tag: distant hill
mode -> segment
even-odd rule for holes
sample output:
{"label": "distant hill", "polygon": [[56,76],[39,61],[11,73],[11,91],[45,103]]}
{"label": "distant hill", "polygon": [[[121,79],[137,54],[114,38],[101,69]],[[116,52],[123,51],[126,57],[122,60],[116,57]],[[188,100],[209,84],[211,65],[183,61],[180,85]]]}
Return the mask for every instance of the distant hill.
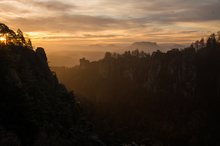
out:
{"label": "distant hill", "polygon": [[46,53],[48,54],[49,65],[52,66],[63,66],[70,67],[74,66],[79,65],[79,60],[84,57],[92,61],[98,60],[104,57],[105,52],[101,51],[96,51],[86,50],[82,51],[78,50],[72,50],[70,49],[65,51],[61,50],[54,52],[50,52]]}
{"label": "distant hill", "polygon": [[159,47],[163,49],[160,51],[164,51],[162,52],[167,51],[171,49],[182,49],[186,48],[189,44],[184,44],[170,43],[162,43],[157,45],[161,46]]}
{"label": "distant hill", "polygon": [[157,44],[156,42],[135,42],[129,46],[128,46],[124,49],[129,50],[136,50],[137,49],[143,51],[147,53],[152,53],[152,52],[160,49],[160,48]]}
{"label": "distant hill", "polygon": [[107,52],[105,51],[118,52],[119,51],[127,45],[117,44],[93,44],[95,45],[90,45],[83,48],[86,49],[86,48],[91,51],[93,50],[96,51],[100,51]]}
{"label": "distant hill", "polygon": [[188,46],[179,44],[171,43],[167,43],[159,44],[155,42],[135,42],[130,45],[124,48],[124,51],[129,50],[135,50],[137,49],[143,51],[147,53],[151,53],[155,51],[159,50],[163,52],[165,52],[172,49],[178,49],[183,48]]}
{"label": "distant hill", "polygon": [[65,66],[69,67],[74,66],[79,64],[79,59],[83,58],[84,57],[92,61],[98,60],[104,57],[105,52],[111,52],[122,53],[125,51],[138,49],[147,53],[151,53],[158,50],[165,52],[171,49],[176,48],[183,48],[186,46],[184,45],[170,43],[164,44],[158,44],[154,42],[135,42],[129,45],[125,44],[97,44],[85,46],[73,46],[65,48],[61,50],[51,51],[46,50],[47,52],[48,57],[50,65],[51,66]]}

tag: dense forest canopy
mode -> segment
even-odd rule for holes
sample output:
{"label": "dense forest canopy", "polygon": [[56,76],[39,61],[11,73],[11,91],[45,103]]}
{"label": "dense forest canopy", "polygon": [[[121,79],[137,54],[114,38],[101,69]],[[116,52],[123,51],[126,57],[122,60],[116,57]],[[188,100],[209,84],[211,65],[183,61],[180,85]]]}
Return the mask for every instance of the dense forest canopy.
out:
{"label": "dense forest canopy", "polygon": [[73,90],[80,100],[85,112],[96,125],[97,130],[105,142],[109,145],[118,145],[121,143],[127,143],[151,145],[172,146],[192,146],[211,145],[216,146],[220,144],[217,137],[220,129],[219,122],[220,85],[220,34],[211,34],[207,39],[203,39],[196,41],[191,46],[184,49],[173,49],[165,53],[158,51],[152,53],[151,55],[141,51],[127,51],[121,54],[107,52],[102,60],[91,62],[83,57],[80,61],[80,65],[72,68],[58,67],[52,68],[57,74],[60,81],[66,85],[68,89]]}

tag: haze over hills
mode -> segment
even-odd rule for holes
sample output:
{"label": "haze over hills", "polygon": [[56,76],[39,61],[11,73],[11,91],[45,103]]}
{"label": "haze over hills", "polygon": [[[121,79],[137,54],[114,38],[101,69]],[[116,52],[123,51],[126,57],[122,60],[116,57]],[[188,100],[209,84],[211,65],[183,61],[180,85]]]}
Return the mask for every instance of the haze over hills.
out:
{"label": "haze over hills", "polygon": [[183,49],[183,48],[188,46],[190,44],[183,44],[167,43],[159,44],[155,42],[136,42],[132,43],[132,44],[128,46],[121,50],[125,51],[134,50],[135,50],[139,49],[137,50],[144,51],[146,53],[150,53],[150,54],[155,51],[160,50],[161,52],[165,52],[172,49]]}
{"label": "haze over hills", "polygon": [[[88,116],[96,125],[97,132],[101,135],[106,144],[112,146],[118,146],[122,143],[134,143],[133,146],[204,146],[220,146],[218,130],[219,132],[220,128],[219,122],[220,102],[220,32],[218,38],[213,34],[205,41],[202,39],[183,49],[174,49],[170,50],[165,53],[160,51],[153,52],[151,55],[138,50],[130,51],[126,51],[121,54],[107,52],[103,58],[98,61],[91,61],[84,59],[80,59],[80,65],[71,68],[63,67],[56,67],[52,68],[57,74],[60,81],[66,85],[68,89],[74,90],[83,107]],[[157,47],[156,43],[150,43],[142,42],[140,43],[134,43],[133,46],[141,46],[150,45],[153,47]]]}
{"label": "haze over hills", "polygon": [[159,47],[161,46],[158,46],[156,42],[135,42],[129,46],[126,47],[126,50],[133,50],[140,49],[138,50],[143,51],[147,53],[153,53],[151,52],[161,49],[161,50],[163,49]]}
{"label": "haze over hills", "polygon": [[46,50],[48,55],[50,66],[66,66],[70,67],[73,66],[78,65],[81,58],[85,58],[91,61],[99,60],[100,59],[104,57],[105,52],[111,52],[122,53],[125,51],[130,51],[138,49],[138,50],[143,51],[146,53],[151,53],[158,50],[165,52],[171,49],[175,48],[179,48],[179,49],[183,48],[188,45],[185,44],[181,45],[182,44],[166,43],[162,44],[158,44],[155,42],[133,42],[135,43],[127,44],[98,44],[79,46],[81,45],[75,46],[71,48],[65,48],[61,50],[55,50],[57,51],[50,50]]}

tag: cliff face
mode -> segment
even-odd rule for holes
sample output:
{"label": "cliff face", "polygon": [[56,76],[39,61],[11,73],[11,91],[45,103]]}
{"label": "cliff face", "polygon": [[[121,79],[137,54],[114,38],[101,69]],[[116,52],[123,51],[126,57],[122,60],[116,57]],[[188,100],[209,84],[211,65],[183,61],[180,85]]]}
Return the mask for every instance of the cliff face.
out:
{"label": "cliff face", "polygon": [[12,45],[1,45],[0,48],[0,146],[38,146],[40,145],[45,146],[54,145],[52,146],[87,145],[102,145],[92,130],[92,125],[83,118],[75,101],[73,94],[68,92],[64,86],[58,82],[55,73],[51,72],[47,62],[47,58],[43,48],[37,48],[36,51],[30,49],[26,47],[17,46],[10,44]]}

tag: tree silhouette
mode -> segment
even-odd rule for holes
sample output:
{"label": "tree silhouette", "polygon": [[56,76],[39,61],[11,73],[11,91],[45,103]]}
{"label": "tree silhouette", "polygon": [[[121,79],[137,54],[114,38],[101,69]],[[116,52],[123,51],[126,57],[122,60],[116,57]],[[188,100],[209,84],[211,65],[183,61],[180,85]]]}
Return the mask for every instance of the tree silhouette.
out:
{"label": "tree silhouette", "polygon": [[217,41],[216,42],[216,37],[215,33],[214,33],[210,35],[207,41],[207,45],[208,47],[212,47],[216,45]]}
{"label": "tree silhouette", "polygon": [[107,59],[111,58],[112,56],[112,54],[110,52],[106,52],[104,58]]}
{"label": "tree silhouette", "polygon": [[199,48],[199,43],[200,45],[199,40],[198,40],[193,44],[195,45],[195,49],[198,50]]}
{"label": "tree silhouette", "polygon": [[33,49],[31,41],[29,38],[25,38],[23,33],[19,28],[17,31],[17,33],[16,33],[12,30],[6,25],[2,23],[0,23],[0,36],[2,40],[1,43],[7,44],[11,44],[19,46],[24,46],[30,49]]}
{"label": "tree silhouette", "polygon": [[26,44],[28,48],[29,47],[31,49],[33,49],[32,43],[30,39],[28,37],[28,40]]}
{"label": "tree silhouette", "polygon": [[205,41],[203,37],[199,42],[201,48],[205,47]]}
{"label": "tree silhouette", "polygon": [[220,31],[218,31],[217,34],[217,40],[220,44]]}
{"label": "tree silhouette", "polygon": [[23,35],[23,33],[19,28],[17,31],[17,37],[18,41],[22,44],[20,45],[25,45],[26,43],[25,39]]}

